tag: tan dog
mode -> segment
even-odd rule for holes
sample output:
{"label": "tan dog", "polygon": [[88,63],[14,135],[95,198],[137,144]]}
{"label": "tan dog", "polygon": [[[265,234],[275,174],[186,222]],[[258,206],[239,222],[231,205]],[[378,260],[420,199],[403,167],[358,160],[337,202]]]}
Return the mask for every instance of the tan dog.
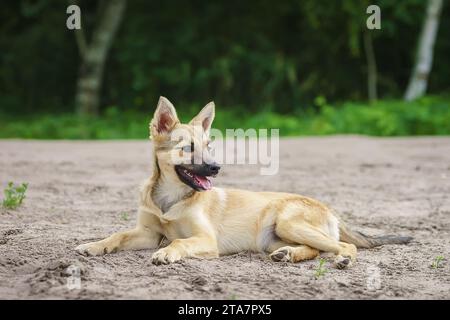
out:
{"label": "tan dog", "polygon": [[[80,245],[76,249],[79,253],[89,255],[98,255],[130,249],[157,249],[164,237],[171,241],[169,245],[156,251],[151,258],[154,264],[172,263],[187,257],[211,258],[247,250],[268,252],[272,261],[284,261],[295,262],[315,258],[321,251],[335,253],[335,265],[339,268],[347,268],[356,259],[357,247],[369,248],[387,243],[407,243],[413,238],[407,237],[387,236],[374,238],[350,231],[330,209],[316,200],[295,194],[268,192],[253,192],[241,190],[213,188],[209,176],[215,176],[221,168],[211,160],[209,154],[209,133],[214,117],[214,104],[210,103],[203,108],[200,113],[187,124],[180,124],[174,106],[165,98],[161,97],[150,125],[150,130],[153,141],[153,174],[142,187],[137,225],[134,229],[114,234],[104,240]],[[175,153],[193,160],[187,164],[177,164],[172,160]],[[174,141],[171,135],[176,130],[186,132],[185,137]],[[193,133],[199,126],[203,132],[200,136]],[[194,158],[201,159],[200,163],[193,161]]]}

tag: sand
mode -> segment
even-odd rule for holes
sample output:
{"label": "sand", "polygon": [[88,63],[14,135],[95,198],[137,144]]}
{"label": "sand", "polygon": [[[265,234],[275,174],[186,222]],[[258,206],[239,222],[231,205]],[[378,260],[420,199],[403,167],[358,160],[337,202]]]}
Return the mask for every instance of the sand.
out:
{"label": "sand", "polygon": [[[0,299],[300,299],[450,299],[450,137],[399,138],[371,138],[355,136],[337,136],[320,138],[298,138],[282,139],[280,147],[280,170],[277,176],[260,176],[258,166],[225,166],[215,182],[215,186],[294,192],[316,198],[337,210],[356,229],[372,235],[393,233],[413,236],[415,240],[408,245],[393,245],[359,251],[358,260],[350,270],[333,269],[330,257],[324,265],[325,274],[317,278],[314,273],[320,261],[314,260],[295,264],[270,262],[265,254],[245,252],[212,260],[189,259],[176,264],[157,266],[148,263],[153,250],[121,252],[98,257],[83,257],[73,250],[78,244],[103,238],[114,232],[133,227],[136,219],[137,191],[140,184],[150,173],[151,146],[149,141],[36,141],[0,140],[0,183],[3,190],[8,181],[29,183],[27,197],[21,207],[15,210],[0,208]],[[437,255],[445,257],[438,268],[430,267]],[[80,271],[79,290],[76,274]],[[69,276],[70,270],[75,270],[75,276]]]}

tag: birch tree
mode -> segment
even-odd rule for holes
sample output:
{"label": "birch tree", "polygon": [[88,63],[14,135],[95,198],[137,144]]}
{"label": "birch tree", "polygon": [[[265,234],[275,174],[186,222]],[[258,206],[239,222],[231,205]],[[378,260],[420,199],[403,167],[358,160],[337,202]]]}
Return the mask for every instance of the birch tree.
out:
{"label": "birch tree", "polygon": [[439,20],[442,9],[443,0],[428,0],[427,10],[419,40],[416,56],[415,66],[411,76],[409,82],[404,98],[407,102],[418,98],[424,95],[426,91],[430,72],[431,70],[433,58],[433,50],[439,24]]}
{"label": "birch tree", "polygon": [[77,84],[76,105],[78,113],[82,115],[97,115],[98,111],[100,91],[102,83],[103,72],[107,56],[118,28],[120,24],[125,10],[126,0],[109,0],[102,3],[100,17],[93,30],[91,40],[88,42],[82,29],[74,31],[81,58],[81,62]]}

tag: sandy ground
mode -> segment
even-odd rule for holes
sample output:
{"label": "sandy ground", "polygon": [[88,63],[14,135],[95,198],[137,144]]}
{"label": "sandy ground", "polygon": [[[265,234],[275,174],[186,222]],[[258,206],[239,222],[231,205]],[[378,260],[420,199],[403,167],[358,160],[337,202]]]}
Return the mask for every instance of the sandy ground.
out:
{"label": "sandy ground", "polygon": [[[280,147],[281,163],[278,175],[269,177],[259,176],[257,166],[226,166],[215,182],[216,186],[293,192],[317,198],[336,209],[357,229],[372,234],[394,233],[414,236],[415,240],[409,245],[394,245],[360,251],[357,263],[350,270],[335,270],[330,261],[325,264],[327,272],[317,280],[314,275],[318,260],[292,264],[271,262],[265,255],[247,252],[205,261],[192,259],[168,266],[154,266],[149,263],[152,250],[117,253],[100,257],[82,257],[72,250],[78,244],[108,236],[113,232],[133,227],[136,219],[137,190],[139,185],[150,173],[150,142],[132,142],[0,141],[0,184],[3,189],[8,181],[29,182],[29,190],[23,206],[15,210],[0,209],[0,299],[54,298],[97,299],[135,298],[142,299],[383,299],[450,298],[450,138],[410,138],[380,139],[350,136],[338,137],[283,139]],[[72,265],[81,269],[80,289],[69,289],[67,268]],[[440,268],[430,267],[434,257],[445,256]]]}

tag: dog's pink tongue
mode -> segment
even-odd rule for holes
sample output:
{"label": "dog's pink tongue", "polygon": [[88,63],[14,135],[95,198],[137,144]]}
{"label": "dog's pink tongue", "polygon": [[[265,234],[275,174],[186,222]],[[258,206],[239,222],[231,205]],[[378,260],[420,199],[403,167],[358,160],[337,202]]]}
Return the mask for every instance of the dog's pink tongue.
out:
{"label": "dog's pink tongue", "polygon": [[212,188],[212,184],[210,180],[206,177],[198,176],[196,176],[197,181],[201,186],[202,188],[206,190],[210,190]]}

